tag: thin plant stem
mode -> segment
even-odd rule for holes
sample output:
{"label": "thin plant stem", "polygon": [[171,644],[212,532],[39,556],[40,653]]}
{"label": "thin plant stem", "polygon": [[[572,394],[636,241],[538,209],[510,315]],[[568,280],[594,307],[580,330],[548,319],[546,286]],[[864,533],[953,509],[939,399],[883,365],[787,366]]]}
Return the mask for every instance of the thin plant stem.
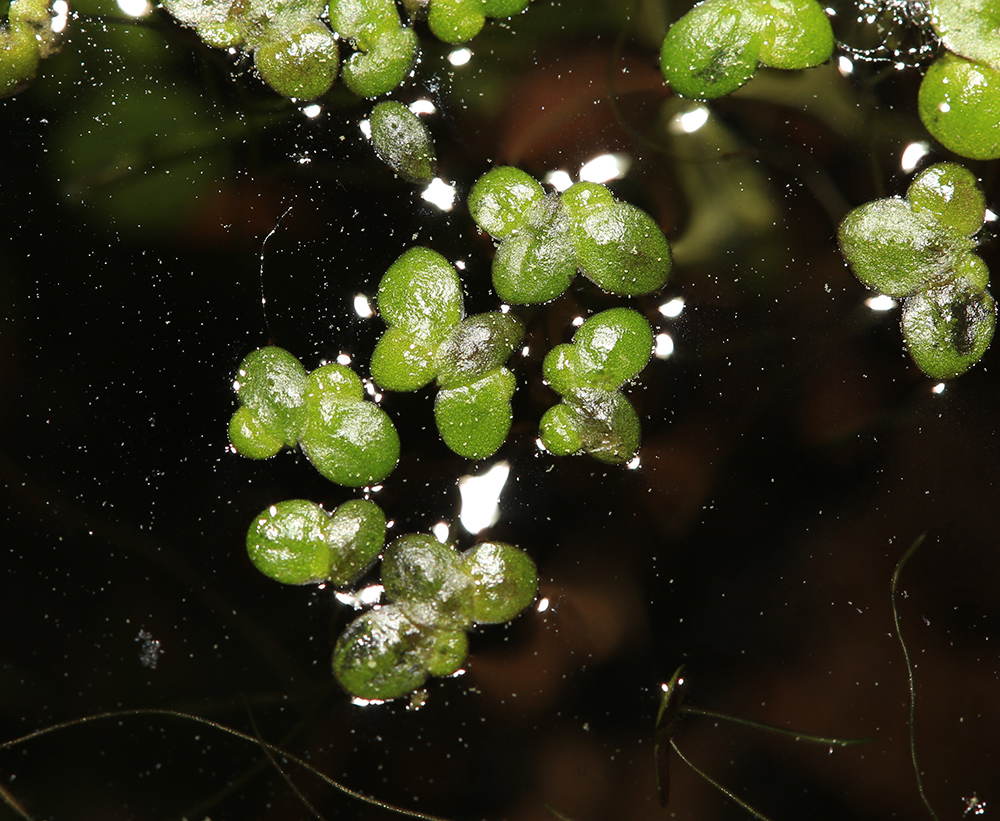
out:
{"label": "thin plant stem", "polygon": [[758,811],[696,766],[682,753],[673,739],[670,739],[670,745],[678,756],[684,763],[705,780],[750,814],[761,821],[772,821],[769,818]]}
{"label": "thin plant stem", "polygon": [[804,741],[823,745],[844,747],[869,743],[875,740],[871,737],[859,738],[843,738],[826,737],[797,731],[709,710],[690,706],[685,706],[681,708],[681,713],[696,715],[718,719],[785,736],[798,741]]}
{"label": "thin plant stem", "polygon": [[336,781],[304,760],[264,740],[209,719],[175,710],[159,708],[145,708],[113,711],[73,719],[36,730],[23,736],[0,743],[0,750],[9,749],[48,734],[97,721],[134,717],[163,716],[181,719],[209,727],[262,747],[271,753],[275,753],[300,767],[347,796],[383,810],[423,821],[448,821],[441,817],[399,807],[360,793]]}
{"label": "thin plant stem", "polygon": [[900,629],[900,619],[896,603],[898,582],[902,569],[923,542],[927,533],[922,533],[913,543],[899,561],[892,576],[891,589],[891,605],[896,634],[902,649],[907,669],[909,692],[909,718],[908,722],[911,758],[919,794],[929,814],[935,821],[939,821],[938,816],[931,805],[925,791],[917,757],[916,747],[915,706],[916,700],[914,670],[910,655]]}

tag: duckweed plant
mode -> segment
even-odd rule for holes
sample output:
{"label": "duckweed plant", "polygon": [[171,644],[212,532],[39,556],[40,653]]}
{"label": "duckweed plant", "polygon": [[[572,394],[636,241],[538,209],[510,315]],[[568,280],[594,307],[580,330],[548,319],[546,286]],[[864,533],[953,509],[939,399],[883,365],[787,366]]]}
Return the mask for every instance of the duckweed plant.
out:
{"label": "duckweed plant", "polygon": [[833,53],[834,37],[828,17],[822,6],[815,0],[702,0],[670,28],[663,42],[660,58],[663,75],[670,87],[680,95],[697,99],[711,99],[729,94],[741,87],[753,76],[759,65],[788,70],[811,68],[827,61]]}
{"label": "duckweed plant", "polygon": [[350,624],[338,640],[333,655],[333,670],[339,682],[348,692],[365,699],[390,699],[405,695],[422,685],[428,676],[450,676],[459,670],[468,656],[467,631],[477,623],[498,625],[515,617],[536,597],[538,581],[534,564],[524,552],[509,544],[485,541],[462,553],[429,535],[409,534],[394,541],[387,549],[382,564],[382,581],[389,604],[363,614]]}
{"label": "duckweed plant", "polygon": [[370,117],[371,139],[377,154],[398,176],[411,183],[426,184],[433,178],[436,164],[435,149],[428,129],[410,109],[396,101],[382,101],[375,106]]}
{"label": "duckweed plant", "polygon": [[481,176],[469,194],[469,211],[479,227],[499,242],[492,266],[494,289],[504,302],[521,305],[548,302],[565,293],[578,271],[606,292],[631,296],[654,293],[666,283],[672,263],[669,245],[658,225],[643,210],[616,200],[605,186],[589,182],[576,183],[563,193],[545,193],[540,183],[515,167],[498,167]]}
{"label": "duckweed plant", "polygon": [[[369,489],[390,477],[405,452],[392,417],[394,393],[427,391],[440,438],[460,458],[483,461],[501,451],[511,433],[515,388],[524,374],[510,361],[524,340],[526,323],[541,306],[563,298],[567,291],[626,299],[658,293],[672,274],[673,252],[658,218],[614,196],[606,185],[584,181],[554,191],[520,168],[502,164],[483,173],[468,194],[468,217],[495,242],[490,267],[497,308],[466,317],[463,282],[448,258],[426,246],[404,249],[378,283],[377,307],[386,328],[371,352],[369,383],[344,364],[322,364],[310,373],[290,351],[270,344],[246,355],[233,382],[239,404],[228,423],[231,445],[243,457],[262,461],[297,447],[323,477],[340,486]],[[463,551],[426,533],[407,533],[386,545],[386,513],[370,499],[350,499],[328,511],[313,501],[297,498],[270,504],[253,519],[246,534],[246,551],[255,568],[278,583],[353,589],[378,569],[385,600],[358,616],[335,641],[331,671],[344,690],[357,698],[378,701],[405,697],[431,677],[455,675],[469,660],[469,631],[517,618],[538,596],[538,574],[532,558],[513,544],[487,539]],[[849,211],[837,231],[841,251],[859,281],[873,290],[904,301],[900,326],[914,364],[932,379],[955,379],[983,357],[994,334],[995,312],[987,266],[976,249],[987,215],[985,198],[974,171],[951,161],[928,166],[912,180],[905,196],[874,200]],[[464,43],[479,33],[488,18],[506,18],[527,9],[528,0],[435,0],[397,4],[389,0],[201,2],[165,0],[165,8],[212,47],[251,54],[256,72],[279,96],[312,101],[330,93],[338,76],[355,96],[371,100],[392,93],[407,81],[418,58],[420,25],[446,43]],[[545,351],[540,374],[556,398],[538,421],[539,459],[583,454],[607,465],[626,465],[638,455],[642,438],[640,415],[623,392],[648,366],[654,333],[643,312],[620,306],[589,314],[568,342]],[[748,85],[761,67],[791,71],[812,68],[832,58],[836,46],[828,16],[816,0],[704,0],[671,26],[659,52],[663,77],[676,94],[699,100],[713,100]],[[996,41],[998,14],[984,4],[945,0],[934,5],[934,28],[945,51],[928,69],[920,91],[919,112],[928,130],[949,150],[977,161],[1000,157],[1000,59]],[[0,95],[23,90],[56,45],[51,6],[39,0],[13,0],[0,33]],[[372,146],[392,171],[408,183],[427,184],[436,173],[436,153],[429,131],[403,103],[390,99],[375,105],[370,117]],[[673,743],[679,700],[658,727],[657,748]]]}
{"label": "duckweed plant", "polygon": [[652,329],[645,318],[632,309],[616,308],[602,312],[585,321],[574,335],[572,343],[557,346],[546,355],[543,366],[545,378],[556,392],[562,396],[562,401],[547,411],[541,420],[540,433],[542,443],[552,454],[563,455],[585,452],[604,462],[620,464],[631,459],[638,451],[641,437],[639,416],[619,388],[636,377],[650,359],[652,348]]}
{"label": "duckweed plant", "polygon": [[[534,564],[524,552],[506,543],[482,542],[462,553],[429,535],[409,534],[396,539],[385,552],[380,578],[389,603],[360,615],[339,637],[333,655],[333,671],[344,689],[355,697],[371,700],[395,699],[418,688],[429,675],[446,676],[457,672],[468,656],[467,631],[476,624],[501,624],[514,618],[536,597],[538,581]],[[284,584],[329,584],[342,590],[356,583],[376,562],[385,544],[386,521],[380,506],[366,499],[347,500],[331,514],[312,502],[297,499],[280,502],[261,512],[248,529],[246,544],[251,561],[264,574]]]}
{"label": "duckweed plant", "polygon": [[299,446],[319,472],[332,482],[353,487],[370,485],[382,480],[395,468],[399,457],[399,438],[393,423],[380,407],[364,400],[364,388],[360,378],[347,366],[336,364],[325,365],[308,374],[298,360],[286,350],[272,345],[250,353],[241,364],[234,386],[241,403],[230,421],[229,432],[233,447],[244,456],[256,459],[270,458],[283,448]]}
{"label": "duckweed plant", "polygon": [[891,297],[903,298],[902,331],[910,355],[923,372],[932,378],[949,379],[960,375],[981,358],[992,340],[995,324],[995,303],[988,289],[989,269],[976,253],[974,237],[985,224],[985,199],[971,171],[955,163],[940,163],[923,170],[910,184],[906,197],[876,200],[856,208],[845,217],[838,230],[841,249],[858,279],[868,286]]}
{"label": "duckweed plant", "polygon": [[464,318],[464,305],[458,273],[441,255],[427,248],[413,248],[403,254],[388,270],[379,284],[378,301],[381,314],[389,327],[376,346],[372,356],[371,370],[374,381],[387,391],[415,391],[436,378],[439,389],[433,410],[440,435],[452,450],[468,459],[483,459],[493,454],[505,440],[511,424],[510,400],[515,388],[515,378],[504,364],[523,337],[523,325],[515,315],[496,311]]}
{"label": "duckweed plant", "polygon": [[928,11],[929,21],[945,50],[928,69],[919,89],[919,110],[921,119],[929,132],[945,146],[961,156],[982,160],[1000,158],[1000,16],[1000,6],[994,3],[971,3],[964,0],[934,0]]}

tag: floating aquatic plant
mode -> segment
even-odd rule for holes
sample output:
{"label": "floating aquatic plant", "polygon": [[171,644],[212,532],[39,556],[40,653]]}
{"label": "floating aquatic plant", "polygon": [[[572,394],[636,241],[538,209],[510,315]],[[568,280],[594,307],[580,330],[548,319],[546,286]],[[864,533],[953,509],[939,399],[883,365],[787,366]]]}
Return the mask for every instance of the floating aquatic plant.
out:
{"label": "floating aquatic plant", "polygon": [[821,64],[831,57],[834,45],[832,28],[823,7],[814,0],[703,0],[670,27],[662,46],[660,60],[664,78],[673,90],[682,96],[700,99],[711,99],[729,94],[741,87],[752,77],[759,65],[782,69],[805,69]]}
{"label": "floating aquatic plant", "polygon": [[433,178],[436,161],[434,146],[428,129],[410,109],[397,101],[382,101],[375,106],[370,117],[371,139],[378,156],[399,176],[410,182],[426,184]]}
{"label": "floating aquatic plant", "polygon": [[915,362],[931,378],[946,379],[960,375],[980,359],[992,340],[995,323],[995,305],[988,289],[990,271],[975,251],[974,235],[981,229],[985,218],[985,201],[974,175],[964,167],[953,163],[942,163],[929,167],[914,178],[904,198],[888,198],[867,203],[851,211],[841,223],[838,235],[842,252],[859,280],[873,289],[904,300],[901,324],[908,351]]}
{"label": "floating aquatic plant", "polygon": [[326,365],[308,374],[297,359],[287,351],[274,345],[250,353],[241,364],[234,385],[241,404],[232,417],[229,428],[230,440],[237,451],[250,458],[261,459],[271,457],[284,447],[299,446],[321,474],[337,484],[359,487],[381,481],[395,468],[399,455],[399,437],[392,422],[380,407],[364,400],[364,389],[360,378],[348,367],[337,364]]}
{"label": "floating aquatic plant", "polygon": [[421,685],[428,676],[446,676],[457,672],[468,656],[467,631],[477,623],[497,624],[509,621],[531,603],[537,592],[537,573],[533,561],[521,550],[503,542],[484,542],[462,553],[426,534],[408,534],[395,540],[387,549],[382,563],[382,581],[389,604],[367,612],[351,623],[339,637],[333,655],[333,671],[344,689],[359,698],[385,700],[406,695]]}
{"label": "floating aquatic plant", "polygon": [[331,514],[308,500],[289,500],[277,503],[258,514],[247,533],[247,550],[253,564],[264,574],[285,584],[302,584],[328,582],[336,587],[347,587],[359,579],[375,562],[384,545],[386,522],[381,508],[373,502],[356,498],[341,505]]}
{"label": "floating aquatic plant", "polygon": [[510,403],[516,380],[504,364],[523,337],[522,322],[510,313],[492,312],[466,317],[458,274],[443,256],[427,248],[408,249],[388,270],[379,284],[378,303],[381,315],[389,327],[373,351],[371,370],[374,381],[384,389],[403,392],[416,390],[436,379],[439,388],[434,409],[438,429],[447,446],[466,458],[483,459],[495,452],[506,438],[512,419]]}
{"label": "floating aquatic plant", "polygon": [[641,434],[639,418],[631,404],[621,392],[622,385],[634,379],[649,361],[652,350],[652,331],[647,319],[632,309],[614,308],[587,319],[575,333],[572,343],[557,346],[548,353],[543,364],[543,373],[552,388],[561,395],[562,401],[544,413],[540,425],[540,438],[546,449],[558,456],[585,452],[604,462],[622,463],[631,459],[638,450]]}
{"label": "floating aquatic plant", "polygon": [[561,194],[547,194],[539,183],[520,169],[499,166],[480,177],[469,194],[468,207],[479,227],[500,241],[492,265],[493,285],[499,297],[509,304],[530,304],[548,302],[566,291],[578,271],[607,292],[630,296],[654,293],[665,284],[672,266],[669,244],[658,225],[647,213],[627,203],[617,201],[605,186],[590,182],[577,183]]}

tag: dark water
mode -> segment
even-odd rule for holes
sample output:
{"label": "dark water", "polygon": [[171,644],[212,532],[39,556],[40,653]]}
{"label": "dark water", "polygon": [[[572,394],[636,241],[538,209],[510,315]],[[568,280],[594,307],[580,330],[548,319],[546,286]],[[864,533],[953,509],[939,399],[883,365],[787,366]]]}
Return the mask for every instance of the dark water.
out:
{"label": "dark water", "polygon": [[[490,247],[461,205],[442,213],[379,163],[357,128],[369,106],[335,90],[315,119],[277,101],[251,74],[175,29],[74,20],[72,39],[29,91],[0,102],[0,270],[4,316],[0,362],[0,503],[3,509],[0,668],[0,740],[87,715],[147,708],[187,712],[268,740],[353,788],[393,804],[450,819],[548,819],[547,805],[572,819],[738,819],[748,815],[674,759],[670,808],[656,802],[652,734],[661,685],[684,662],[692,705],[809,732],[875,741],[835,751],[693,716],[681,725],[676,742],[697,765],[773,819],[925,818],[909,758],[907,674],[890,611],[889,583],[896,561],[922,532],[928,538],[902,574],[899,614],[916,667],[918,746],[928,796],[942,819],[959,818],[973,795],[998,804],[998,475],[996,352],[938,394],[903,353],[896,310],[872,311],[832,240],[847,208],[906,190],[900,158],[907,144],[927,139],[914,112],[918,73],[861,65],[846,78],[832,66],[786,78],[763,73],[742,93],[714,104],[710,124],[687,136],[668,124],[681,110],[657,77],[657,41],[674,11],[642,3],[618,53],[623,10],[610,3],[537,3],[510,26],[488,24],[467,66],[452,69],[424,29],[425,59],[397,99],[431,98],[440,174],[464,192],[491,164],[515,163],[537,177],[615,151],[632,163],[613,191],[652,214],[675,245],[679,262],[664,293],[627,302],[580,282],[552,305],[524,311],[529,355],[518,360],[513,434],[497,456],[478,467],[450,454],[435,433],[429,392],[385,399],[403,439],[403,461],[376,496],[402,534],[449,522],[463,549],[476,541],[459,527],[457,478],[505,459],[512,466],[497,525],[482,534],[520,544],[537,561],[546,608],[474,634],[465,676],[428,682],[426,705],[355,706],[331,679],[330,649],[352,613],[327,590],[280,587],[250,567],[242,540],[251,517],[273,501],[301,496],[332,506],[357,494],[328,484],[296,453],[252,463],[227,451],[233,373],[244,354],[273,339],[313,367],[346,351],[361,371],[383,324],[358,318],[352,307],[403,250],[419,242],[463,261],[469,312],[496,308],[489,286]],[[0,785],[35,819],[292,819],[313,817],[303,797],[325,818],[389,818],[249,742],[172,716],[145,715],[95,721],[0,751]],[[572,335],[572,318],[619,303],[637,306],[675,345],[672,357],[653,360],[629,393],[644,421],[639,468],[609,468],[586,458],[556,459],[536,449],[537,419],[556,398],[539,379],[544,351]],[[993,209],[999,210],[997,165],[973,164]],[[993,222],[980,251],[992,270],[1000,270]],[[139,124],[159,116],[168,124],[151,143]],[[657,308],[680,295],[685,309],[672,319]]]}

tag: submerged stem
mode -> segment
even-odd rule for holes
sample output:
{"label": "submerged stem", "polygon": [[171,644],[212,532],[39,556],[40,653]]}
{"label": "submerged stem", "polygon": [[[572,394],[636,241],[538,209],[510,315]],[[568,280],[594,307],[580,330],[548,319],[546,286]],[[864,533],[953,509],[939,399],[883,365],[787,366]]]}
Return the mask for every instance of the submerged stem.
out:
{"label": "submerged stem", "polygon": [[[336,781],[306,761],[266,741],[209,719],[175,710],[159,708],[145,708],[113,711],[73,719],[36,730],[23,736],[0,743],[0,750],[9,749],[48,734],[95,721],[138,716],[164,716],[177,718],[207,726],[264,748],[269,753],[275,753],[302,768],[347,796],[387,811],[423,821],[448,821],[440,817],[395,806],[358,792]],[[10,805],[9,796],[3,795],[4,800]],[[11,806],[15,809],[19,808],[15,801]]]}
{"label": "submerged stem", "polygon": [[682,713],[714,718],[789,737],[797,741],[804,741],[823,745],[844,747],[874,742],[873,737],[857,738],[840,738],[819,736],[752,720],[733,716],[710,710],[689,706],[685,706],[680,709]]}
{"label": "submerged stem", "polygon": [[915,721],[915,687],[914,670],[908,649],[902,635],[900,627],[900,620],[896,603],[897,589],[899,577],[904,566],[924,541],[927,533],[922,533],[913,543],[899,561],[892,576],[891,589],[891,605],[896,634],[902,649],[907,669],[909,689],[909,717],[908,724],[909,730],[911,758],[919,794],[930,815],[935,821],[939,821],[938,817],[926,795],[917,759]]}
{"label": "submerged stem", "polygon": [[673,739],[670,739],[670,745],[683,762],[706,781],[724,794],[731,800],[737,804],[753,816],[761,821],[772,821],[768,817],[762,814],[696,766],[680,751]]}

